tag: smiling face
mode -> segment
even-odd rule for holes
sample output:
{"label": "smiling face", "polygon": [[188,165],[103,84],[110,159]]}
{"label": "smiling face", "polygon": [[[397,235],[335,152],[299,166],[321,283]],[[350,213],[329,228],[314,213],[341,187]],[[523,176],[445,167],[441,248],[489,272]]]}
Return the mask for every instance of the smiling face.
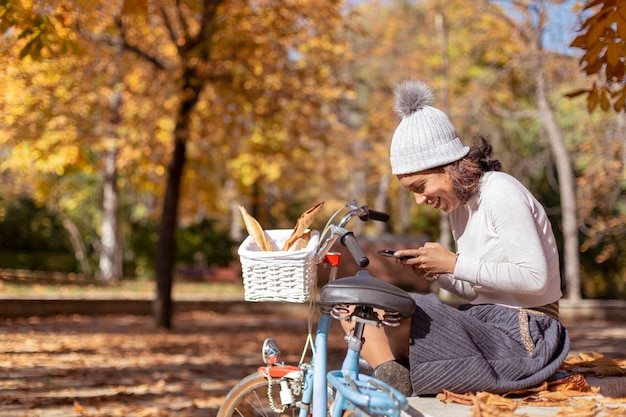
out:
{"label": "smiling face", "polygon": [[434,208],[449,212],[458,207],[461,203],[450,179],[447,173],[441,169],[434,169],[432,170],[427,170],[416,173],[400,175],[398,177],[402,186],[414,194],[415,201],[419,205],[426,204]]}

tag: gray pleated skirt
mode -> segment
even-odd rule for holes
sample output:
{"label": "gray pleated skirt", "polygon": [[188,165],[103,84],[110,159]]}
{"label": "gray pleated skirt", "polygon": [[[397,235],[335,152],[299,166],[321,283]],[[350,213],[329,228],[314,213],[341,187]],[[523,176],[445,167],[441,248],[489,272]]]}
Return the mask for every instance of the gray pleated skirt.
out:
{"label": "gray pleated skirt", "polygon": [[515,309],[491,304],[477,305],[462,305],[458,309],[444,304],[433,294],[425,295],[412,294],[417,306],[412,322],[410,345],[410,363],[412,384],[415,395],[437,394],[444,389],[458,393],[484,391],[499,393],[535,386],[549,379],[559,368],[569,352],[569,338],[566,330],[558,320],[540,314],[526,313],[529,333],[532,339],[533,349],[528,349],[528,341],[523,340],[519,312]]}

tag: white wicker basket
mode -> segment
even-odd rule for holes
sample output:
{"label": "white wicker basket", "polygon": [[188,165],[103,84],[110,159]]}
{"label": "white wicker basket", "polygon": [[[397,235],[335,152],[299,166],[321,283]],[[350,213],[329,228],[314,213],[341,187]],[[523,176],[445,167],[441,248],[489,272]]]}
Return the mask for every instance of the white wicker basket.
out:
{"label": "white wicker basket", "polygon": [[264,231],[272,244],[274,251],[262,251],[249,235],[239,247],[238,253],[241,261],[244,289],[244,297],[246,301],[262,302],[269,301],[300,303],[308,301],[316,283],[317,273],[317,265],[313,262],[319,241],[319,232],[313,230],[307,248],[296,251],[280,251],[279,249],[291,234],[293,229],[276,229]]}

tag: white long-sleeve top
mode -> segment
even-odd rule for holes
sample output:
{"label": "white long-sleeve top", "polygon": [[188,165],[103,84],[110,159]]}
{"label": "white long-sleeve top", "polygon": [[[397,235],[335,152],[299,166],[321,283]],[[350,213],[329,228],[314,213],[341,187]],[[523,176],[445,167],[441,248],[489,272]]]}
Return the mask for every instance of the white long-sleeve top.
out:
{"label": "white long-sleeve top", "polygon": [[440,287],[474,304],[492,303],[515,307],[538,307],[561,299],[559,259],[556,243],[550,222],[543,207],[517,179],[503,172],[488,172],[483,175],[478,192],[465,204],[450,212],[450,221],[453,235],[456,242],[458,257],[453,274],[439,275],[437,282]]}

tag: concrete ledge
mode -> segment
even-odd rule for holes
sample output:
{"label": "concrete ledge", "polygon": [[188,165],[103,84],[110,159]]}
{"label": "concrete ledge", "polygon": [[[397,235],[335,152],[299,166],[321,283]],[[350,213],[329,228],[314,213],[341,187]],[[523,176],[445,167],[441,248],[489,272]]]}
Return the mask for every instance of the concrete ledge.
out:
{"label": "concrete ledge", "polygon": [[619,321],[626,322],[626,300],[582,300],[574,302],[566,300],[560,300],[560,317],[565,320],[582,320],[589,321],[598,320]]}

